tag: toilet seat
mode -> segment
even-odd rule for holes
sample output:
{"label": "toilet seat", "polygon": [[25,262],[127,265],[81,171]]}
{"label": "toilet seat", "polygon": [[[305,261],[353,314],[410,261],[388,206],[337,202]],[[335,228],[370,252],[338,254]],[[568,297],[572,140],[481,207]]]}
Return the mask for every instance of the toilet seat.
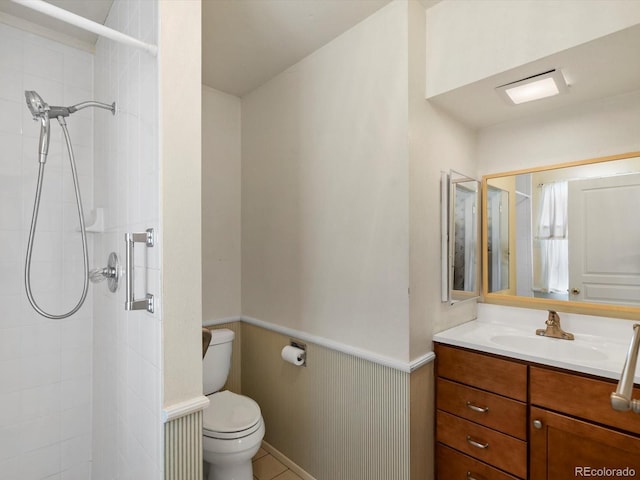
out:
{"label": "toilet seat", "polygon": [[206,437],[221,439],[238,439],[249,435],[259,430],[262,423],[261,411],[257,403],[250,398],[227,391],[223,391],[209,395],[210,405],[203,412],[203,433]]}

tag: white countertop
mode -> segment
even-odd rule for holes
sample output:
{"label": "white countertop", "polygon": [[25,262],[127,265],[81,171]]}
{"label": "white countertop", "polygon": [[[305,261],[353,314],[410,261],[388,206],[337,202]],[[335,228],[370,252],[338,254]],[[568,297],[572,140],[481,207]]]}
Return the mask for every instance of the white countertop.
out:
{"label": "white countertop", "polygon": [[[536,329],[544,328],[548,313],[543,310],[536,310],[485,304],[478,304],[478,318],[472,321],[436,334],[433,339],[436,342],[468,348],[480,351],[607,378],[619,381],[633,333],[633,321],[573,314],[560,313],[562,330],[574,334],[576,340],[572,341],[544,337],[535,335]],[[640,366],[636,367],[634,382],[640,385]]]}

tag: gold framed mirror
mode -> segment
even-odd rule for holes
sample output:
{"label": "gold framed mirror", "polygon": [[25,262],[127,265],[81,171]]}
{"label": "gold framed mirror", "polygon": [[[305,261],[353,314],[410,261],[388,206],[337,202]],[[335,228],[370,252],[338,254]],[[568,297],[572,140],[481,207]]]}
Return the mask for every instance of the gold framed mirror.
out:
{"label": "gold framed mirror", "polygon": [[482,181],[482,290],[484,302],[490,303],[632,319],[640,319],[640,151],[524,170],[485,175]]}

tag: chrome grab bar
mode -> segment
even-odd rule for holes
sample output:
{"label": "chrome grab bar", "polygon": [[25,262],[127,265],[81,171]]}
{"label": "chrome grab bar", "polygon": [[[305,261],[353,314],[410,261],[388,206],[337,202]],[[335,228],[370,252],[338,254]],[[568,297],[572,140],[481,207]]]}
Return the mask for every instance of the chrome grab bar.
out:
{"label": "chrome grab bar", "polygon": [[125,310],[146,310],[152,314],[154,311],[154,295],[147,293],[144,299],[140,299],[136,300],[134,296],[134,249],[135,243],[143,243],[148,247],[153,247],[155,243],[154,229],[150,228],[143,233],[125,233],[125,241],[127,245],[126,251],[125,262],[126,295],[125,304]]}
{"label": "chrome grab bar", "polygon": [[640,345],[640,324],[633,324],[634,331],[620,379],[615,392],[611,393],[611,405],[614,410],[621,411],[625,411],[632,410],[636,413],[640,413],[640,399],[632,399],[635,372]]}

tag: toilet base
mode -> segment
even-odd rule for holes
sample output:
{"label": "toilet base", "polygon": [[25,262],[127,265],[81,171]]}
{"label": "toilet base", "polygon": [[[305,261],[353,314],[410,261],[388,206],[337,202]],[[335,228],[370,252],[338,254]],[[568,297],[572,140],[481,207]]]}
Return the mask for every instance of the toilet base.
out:
{"label": "toilet base", "polygon": [[209,464],[209,472],[207,480],[253,480],[253,473],[251,461],[240,464],[230,465],[222,465],[224,466]]}
{"label": "toilet base", "polygon": [[252,459],[259,449],[265,433],[264,423],[261,417],[259,429],[245,437],[233,440],[223,440],[205,436],[203,438],[203,459],[208,465],[209,472],[206,480],[253,480]]}

